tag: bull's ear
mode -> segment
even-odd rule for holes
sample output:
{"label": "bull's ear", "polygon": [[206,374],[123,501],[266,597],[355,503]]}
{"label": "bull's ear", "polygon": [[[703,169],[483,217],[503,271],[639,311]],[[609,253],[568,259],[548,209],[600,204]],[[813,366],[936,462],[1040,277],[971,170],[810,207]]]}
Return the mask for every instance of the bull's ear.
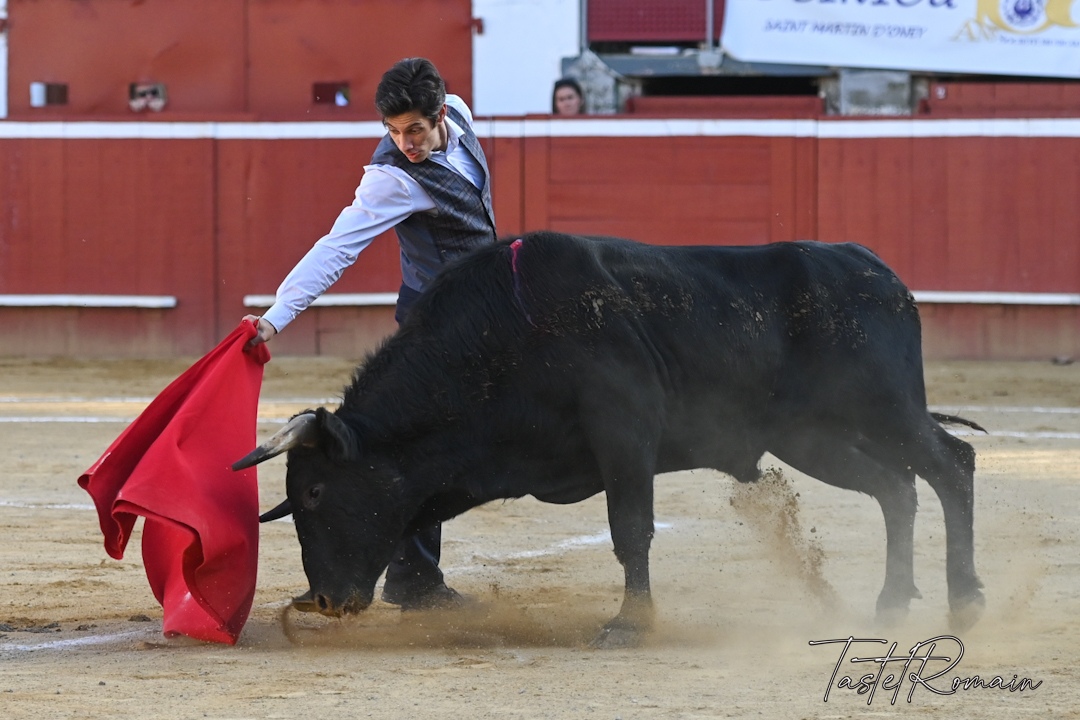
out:
{"label": "bull's ear", "polygon": [[323,408],[319,408],[315,411],[320,430],[319,435],[320,447],[330,458],[338,462],[354,462],[359,460],[360,454],[359,440],[356,433],[336,415]]}

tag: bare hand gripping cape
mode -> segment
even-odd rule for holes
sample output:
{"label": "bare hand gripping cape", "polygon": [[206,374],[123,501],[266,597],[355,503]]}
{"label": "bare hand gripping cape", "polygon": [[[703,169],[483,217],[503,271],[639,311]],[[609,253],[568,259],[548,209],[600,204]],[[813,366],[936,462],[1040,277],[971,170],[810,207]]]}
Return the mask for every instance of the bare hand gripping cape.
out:
{"label": "bare hand gripping cape", "polygon": [[94,500],[109,556],[121,559],[137,516],[145,517],[142,544],[143,562],[152,591],[164,610],[163,630],[166,636],[185,635],[202,640],[235,644],[250,611],[255,589],[259,535],[257,475],[255,468],[233,473],[230,465],[256,445],[257,403],[265,364],[271,357],[264,343],[245,351],[246,342],[256,334],[256,328],[246,320],[218,346],[162,391],[78,481]]}

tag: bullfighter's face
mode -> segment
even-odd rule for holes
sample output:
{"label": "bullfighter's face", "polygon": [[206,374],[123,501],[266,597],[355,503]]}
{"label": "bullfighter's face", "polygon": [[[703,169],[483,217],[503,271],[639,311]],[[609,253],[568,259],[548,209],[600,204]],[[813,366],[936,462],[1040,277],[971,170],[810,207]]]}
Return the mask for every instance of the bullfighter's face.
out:
{"label": "bullfighter's face", "polygon": [[384,118],[383,122],[396,146],[412,163],[419,163],[429,158],[432,151],[445,151],[448,145],[448,138],[445,121],[446,109],[445,104],[441,109],[435,122],[423,116],[417,110],[390,117]]}

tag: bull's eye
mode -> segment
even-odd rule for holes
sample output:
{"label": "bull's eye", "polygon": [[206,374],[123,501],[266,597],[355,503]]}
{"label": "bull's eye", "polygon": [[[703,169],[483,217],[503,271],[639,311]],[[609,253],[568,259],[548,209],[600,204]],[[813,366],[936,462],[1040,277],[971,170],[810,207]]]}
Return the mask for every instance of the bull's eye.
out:
{"label": "bull's eye", "polygon": [[303,503],[306,509],[314,509],[319,503],[323,489],[323,484],[316,484],[306,490],[303,497]]}

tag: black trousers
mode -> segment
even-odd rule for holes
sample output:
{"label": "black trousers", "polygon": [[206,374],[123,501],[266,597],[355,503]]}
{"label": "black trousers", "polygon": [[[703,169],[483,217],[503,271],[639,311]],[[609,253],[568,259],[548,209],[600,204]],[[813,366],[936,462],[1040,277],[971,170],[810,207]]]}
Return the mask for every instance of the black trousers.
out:
{"label": "black trousers", "polygon": [[[385,599],[398,602],[422,595],[444,582],[442,572],[438,566],[441,548],[441,523],[409,537],[405,537],[399,542],[387,571],[384,586]],[[402,284],[395,312],[395,319],[400,324],[404,321],[420,293]]]}

